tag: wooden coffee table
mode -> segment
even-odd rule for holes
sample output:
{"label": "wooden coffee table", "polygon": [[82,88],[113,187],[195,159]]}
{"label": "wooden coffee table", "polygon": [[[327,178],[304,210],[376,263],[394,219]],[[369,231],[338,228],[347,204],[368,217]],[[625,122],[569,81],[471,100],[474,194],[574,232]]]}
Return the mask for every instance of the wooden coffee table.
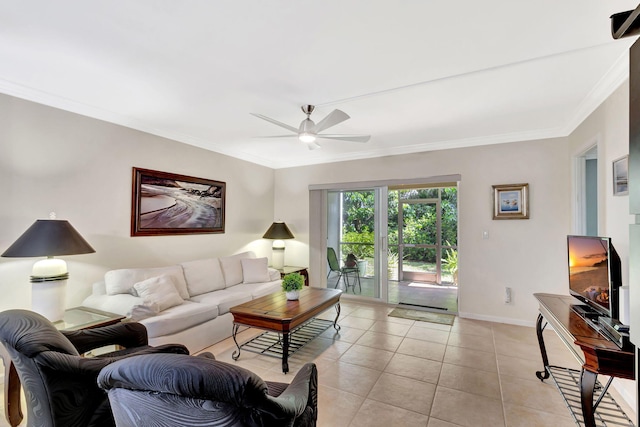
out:
{"label": "wooden coffee table", "polygon": [[300,292],[299,300],[293,301],[287,300],[284,292],[280,291],[231,308],[230,311],[234,317],[233,338],[238,349],[232,353],[232,359],[237,360],[240,356],[241,348],[249,343],[238,344],[236,336],[240,326],[247,326],[281,334],[282,360],[282,369],[285,374],[289,371],[288,362],[290,339],[290,334],[295,334],[297,330],[304,328],[315,316],[335,305],[337,314],[332,326],[337,330],[341,329],[337,323],[340,312],[340,301],[341,290],[320,288],[304,287]]}

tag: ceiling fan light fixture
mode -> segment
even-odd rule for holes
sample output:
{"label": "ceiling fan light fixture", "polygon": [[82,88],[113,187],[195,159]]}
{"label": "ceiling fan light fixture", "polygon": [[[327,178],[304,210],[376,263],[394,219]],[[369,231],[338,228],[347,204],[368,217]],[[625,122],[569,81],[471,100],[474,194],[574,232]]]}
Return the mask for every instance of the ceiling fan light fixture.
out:
{"label": "ceiling fan light fixture", "polygon": [[299,135],[299,140],[304,143],[308,144],[313,143],[316,141],[316,135],[313,134],[308,132],[301,132]]}
{"label": "ceiling fan light fixture", "polygon": [[321,147],[318,143],[314,142],[310,142],[312,143],[305,143],[305,144],[309,150],[315,150]]}

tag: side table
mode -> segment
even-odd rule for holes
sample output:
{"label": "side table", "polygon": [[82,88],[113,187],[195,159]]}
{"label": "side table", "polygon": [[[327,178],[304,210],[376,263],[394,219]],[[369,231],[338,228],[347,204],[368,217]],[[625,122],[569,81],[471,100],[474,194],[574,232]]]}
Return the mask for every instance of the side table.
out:
{"label": "side table", "polygon": [[[125,319],[125,316],[84,307],[77,307],[66,310],[62,320],[54,323],[55,327],[60,330],[78,330],[89,329],[112,325]],[[5,368],[4,397],[5,395],[5,415],[10,426],[14,427],[20,424],[23,419],[23,415],[21,405],[21,385],[19,377],[15,368],[11,360],[7,355],[6,361],[3,357]]]}
{"label": "side table", "polygon": [[305,281],[305,286],[309,286],[309,277],[307,267],[289,266],[284,266],[283,268],[277,269],[280,273],[282,279],[285,275],[296,272],[301,274],[304,277]]}

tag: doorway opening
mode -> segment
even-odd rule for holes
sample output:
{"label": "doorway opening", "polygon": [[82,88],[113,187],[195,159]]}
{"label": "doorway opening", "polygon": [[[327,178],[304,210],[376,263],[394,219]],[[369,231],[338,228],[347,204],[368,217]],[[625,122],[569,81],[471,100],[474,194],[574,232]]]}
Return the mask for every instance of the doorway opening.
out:
{"label": "doorway opening", "polygon": [[458,266],[457,259],[458,214],[457,203],[458,197],[457,186],[431,186],[424,188],[389,187],[388,234],[389,238],[388,251],[388,301],[399,305],[457,313],[458,292],[457,287]]}
{"label": "doorway opening", "polygon": [[578,155],[574,157],[574,183],[573,188],[575,193],[574,200],[574,234],[581,235],[598,236],[598,153],[597,144],[586,149]]}

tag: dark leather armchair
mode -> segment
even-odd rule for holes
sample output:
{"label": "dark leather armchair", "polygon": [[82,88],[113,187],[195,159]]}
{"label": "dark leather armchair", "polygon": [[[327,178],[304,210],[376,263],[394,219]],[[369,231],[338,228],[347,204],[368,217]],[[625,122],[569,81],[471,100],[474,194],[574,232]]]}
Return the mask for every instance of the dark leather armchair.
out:
{"label": "dark leather armchair", "polygon": [[[27,408],[27,426],[52,427],[90,426],[98,427],[115,425],[106,393],[97,386],[96,379],[101,369],[110,364],[136,354],[163,353],[189,354],[187,348],[181,345],[148,346],[148,336],[144,325],[134,322],[117,324],[100,328],[75,331],[60,331],[48,320],[39,314],[25,310],[8,310],[0,313],[0,340],[9,354],[19,376],[25,392]],[[80,357],[81,353],[108,345],[118,345],[125,349],[94,357]]]}
{"label": "dark leather armchair", "polygon": [[133,357],[112,364],[102,370],[98,378],[99,387],[107,389],[117,427],[145,425],[157,427],[218,426],[297,426],[315,426],[317,418],[317,372],[315,364],[308,363],[302,367],[290,384],[266,382],[250,371],[232,364],[206,358],[180,355],[147,355]]}

